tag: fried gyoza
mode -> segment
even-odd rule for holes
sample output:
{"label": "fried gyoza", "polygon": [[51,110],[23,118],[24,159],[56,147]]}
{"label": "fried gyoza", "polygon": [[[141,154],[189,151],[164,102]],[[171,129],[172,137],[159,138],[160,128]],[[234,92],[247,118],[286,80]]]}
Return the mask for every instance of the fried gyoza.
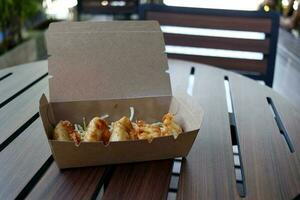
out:
{"label": "fried gyoza", "polygon": [[54,130],[54,134],[53,139],[61,141],[74,141],[77,146],[80,142],[80,135],[76,130],[75,132],[75,127],[68,121],[60,121],[56,126]]}
{"label": "fried gyoza", "polygon": [[126,117],[122,117],[121,119],[113,123],[112,128],[112,133],[109,141],[123,141],[130,140],[130,133],[134,130],[130,120]]}
{"label": "fried gyoza", "polygon": [[158,124],[148,124],[143,121],[139,120],[141,121],[138,121],[134,127],[135,127],[135,131],[137,134],[138,139],[146,139],[150,140],[156,137],[160,137],[161,136],[161,132],[160,128]]}
{"label": "fried gyoza", "polygon": [[[111,141],[122,141],[143,139],[152,140],[153,138],[172,135],[176,138],[182,131],[181,127],[174,121],[174,116],[170,113],[163,115],[162,122],[156,122],[158,123],[149,124],[142,120],[133,122],[127,117],[123,117],[119,120],[111,123],[110,128],[107,123],[104,119],[99,117],[95,117],[90,121],[86,130],[79,125],[75,123],[75,127],[68,121],[60,121],[55,128],[53,136],[55,140],[64,141],[74,141],[76,146],[80,146],[79,145],[81,141],[90,142],[102,141],[106,144]],[[131,114],[132,119],[133,114]]]}
{"label": "fried gyoza", "polygon": [[90,122],[88,125],[85,135],[83,140],[86,142],[90,142],[101,141],[101,139],[104,143],[108,142],[109,138],[111,134],[110,134],[108,126],[105,120],[104,120],[99,117],[94,117]]}
{"label": "fried gyoza", "polygon": [[163,125],[161,129],[163,137],[164,136],[169,135],[174,135],[172,136],[177,137],[182,131],[181,127],[176,123],[175,123],[173,114],[169,113],[168,113],[164,115],[162,119],[163,123]]}

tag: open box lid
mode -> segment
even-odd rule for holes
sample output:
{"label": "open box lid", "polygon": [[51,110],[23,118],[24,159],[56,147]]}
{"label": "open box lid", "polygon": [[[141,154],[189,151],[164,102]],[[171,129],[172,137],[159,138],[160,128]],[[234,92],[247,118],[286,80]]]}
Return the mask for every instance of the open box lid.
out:
{"label": "open box lid", "polygon": [[50,101],[55,102],[109,99],[117,99],[154,96],[172,96],[169,75],[165,72],[168,68],[167,59],[165,52],[163,36],[158,23],[154,21],[113,21],[111,22],[62,22],[50,24],[47,34],[47,43],[49,58],[48,60],[49,74],[53,77],[49,79]]}

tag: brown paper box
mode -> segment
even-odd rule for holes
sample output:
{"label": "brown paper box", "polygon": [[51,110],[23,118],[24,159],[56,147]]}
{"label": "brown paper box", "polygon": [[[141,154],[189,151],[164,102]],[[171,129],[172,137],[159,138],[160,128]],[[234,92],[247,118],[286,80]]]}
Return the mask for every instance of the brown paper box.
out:
{"label": "brown paper box", "polygon": [[[42,95],[40,102],[40,113],[54,158],[60,168],[78,167],[164,159],[178,157],[187,155],[198,133],[202,120],[196,120],[192,111],[172,95],[169,76],[165,71],[168,69],[164,46],[163,35],[156,21],[126,21],[118,22],[113,22],[63,22],[51,24],[47,33],[47,42],[49,57],[48,61],[49,73],[52,77],[49,81],[49,91],[50,97],[49,101]],[[141,119],[151,123],[161,121],[162,116],[168,112],[175,114],[175,121],[181,125],[184,131],[175,140],[173,136],[155,138],[151,141],[144,140],[113,142],[105,146],[102,142],[82,142],[78,148],[71,142],[65,142],[52,140],[53,129],[60,120],[68,120],[74,123],[82,123],[82,117],[86,118],[87,122],[96,116],[109,115],[108,121],[115,121],[124,116],[129,116],[129,106],[135,107],[135,119]]]}

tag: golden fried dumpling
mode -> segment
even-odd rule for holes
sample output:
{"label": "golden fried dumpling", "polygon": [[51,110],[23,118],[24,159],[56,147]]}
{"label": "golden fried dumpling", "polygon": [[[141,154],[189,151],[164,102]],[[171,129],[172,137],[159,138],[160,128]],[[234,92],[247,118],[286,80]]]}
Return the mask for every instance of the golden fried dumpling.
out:
{"label": "golden fried dumpling", "polygon": [[80,135],[76,130],[75,132],[75,127],[68,121],[60,121],[56,126],[54,130],[54,134],[53,138],[54,140],[65,141],[74,141],[76,145],[80,143]]}
{"label": "golden fried dumpling", "polygon": [[109,129],[105,129],[105,130],[102,135],[102,142],[103,140],[104,144],[107,144],[109,141],[111,135],[111,131],[110,133]]}
{"label": "golden fried dumpling", "polygon": [[[83,140],[86,142],[91,142],[100,141],[104,138],[106,138],[110,136],[110,134],[108,126],[105,120],[104,120],[99,117],[94,117],[89,123]],[[104,136],[106,137],[103,137]]]}
{"label": "golden fried dumpling", "polygon": [[137,124],[138,127],[137,134],[138,139],[150,139],[150,140],[156,137],[160,137],[161,135],[161,131],[159,125],[155,124],[147,124],[143,121],[138,121]]}
{"label": "golden fried dumpling", "polygon": [[126,132],[127,131],[128,132],[133,129],[132,123],[131,123],[130,119],[124,116],[125,117],[123,117],[118,121],[116,122],[122,125]]}
{"label": "golden fried dumpling", "polygon": [[66,141],[71,141],[70,134],[72,134],[75,129],[73,125],[68,121],[60,121],[56,126],[54,130],[53,140]]}
{"label": "golden fried dumpling", "polygon": [[180,126],[176,123],[175,123],[173,114],[169,113],[168,113],[164,115],[162,119],[163,123],[163,125],[161,129],[162,133],[162,135],[166,136],[167,135],[174,135],[176,138],[181,132],[182,134],[182,130]]}
{"label": "golden fried dumpling", "polygon": [[130,120],[126,117],[122,117],[121,119],[113,123],[112,132],[111,136],[109,141],[123,141],[130,140],[130,136],[129,133],[134,130]]}
{"label": "golden fried dumpling", "polygon": [[80,142],[81,142],[81,138],[79,133],[75,131],[74,131],[70,134],[70,138],[74,141],[75,145],[75,146],[79,146]]}
{"label": "golden fried dumpling", "polygon": [[113,126],[113,130],[109,141],[125,141],[130,139],[130,135],[129,137],[128,131],[127,133],[124,128],[118,123],[114,123]]}

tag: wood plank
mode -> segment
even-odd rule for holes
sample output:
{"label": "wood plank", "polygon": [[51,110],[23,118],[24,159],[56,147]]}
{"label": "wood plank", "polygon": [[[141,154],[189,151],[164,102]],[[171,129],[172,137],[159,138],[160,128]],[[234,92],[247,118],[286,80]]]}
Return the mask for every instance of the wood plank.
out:
{"label": "wood plank", "polygon": [[[104,167],[86,168],[71,170],[66,170],[62,172],[58,169],[55,163],[53,163],[41,180],[37,184],[29,195],[29,199],[33,198],[35,199],[61,197],[65,195],[79,199],[84,198],[91,197],[95,191],[104,172]],[[17,130],[29,119],[38,112],[39,99],[43,93],[48,94],[48,80],[46,77],[13,100],[7,105],[0,109],[0,125],[1,129],[0,142],[1,143]],[[4,153],[7,147],[9,149],[14,146],[16,141],[23,137],[24,132],[3,150]],[[21,180],[22,184],[18,191],[19,191],[25,186],[27,181],[33,176],[33,172],[26,177],[26,181]],[[41,126],[39,132],[43,135],[43,129]],[[16,150],[22,150],[24,146],[20,146]],[[31,142],[33,143],[38,138],[33,138]],[[47,142],[45,149],[49,149]],[[37,170],[39,166],[32,166]],[[41,138],[46,142],[46,138]],[[34,145],[32,145],[33,151],[34,149]],[[18,195],[17,191],[14,195]],[[36,149],[34,150],[41,151]]]}
{"label": "wood plank", "polygon": [[[300,101],[300,94],[299,90],[300,80],[300,72],[299,68],[300,64],[300,41],[284,29],[280,28],[277,58],[276,61],[276,71],[274,79],[275,80],[273,88],[277,93],[269,93],[269,96],[273,98],[273,100],[277,107],[281,115],[284,124],[288,130],[290,136],[295,144],[295,146],[299,148],[300,144],[299,133],[299,125]],[[288,50],[285,49],[288,47]]]}
{"label": "wood plank", "polygon": [[0,73],[0,81],[2,81],[8,77],[12,75],[12,73],[10,72],[6,73]]}
{"label": "wood plank", "polygon": [[1,69],[0,68],[0,73],[11,73],[9,72],[13,73],[17,72],[18,74],[19,72],[22,73],[28,71],[28,68],[31,68],[33,64],[34,65],[37,67],[43,65],[45,68],[47,65],[47,60],[45,60],[41,61],[31,62],[27,63],[14,66]]}
{"label": "wood plank", "polygon": [[[251,80],[231,73],[229,76],[234,107],[236,115],[236,120],[239,136],[241,155],[244,168],[246,187],[246,199],[293,199],[300,191],[300,164],[299,156],[297,157],[298,152],[291,153],[283,137],[280,133],[271,111],[267,102],[266,97],[273,93],[270,89]],[[299,124],[300,118],[296,119],[290,111],[290,117],[284,121],[291,121],[289,127],[293,129],[294,134],[297,130],[299,134],[300,126],[292,126],[292,124]],[[300,140],[299,136],[296,137],[294,141]],[[280,111],[287,110],[284,108],[280,108]],[[279,101],[275,101],[279,106]],[[285,103],[282,100],[283,106]]]}
{"label": "wood plank", "polygon": [[0,69],[0,77],[1,77],[6,74],[11,73],[15,73],[13,72],[17,69],[14,69],[17,67],[7,67],[9,68]]}
{"label": "wood plank", "polygon": [[266,59],[262,60],[252,60],[242,59],[226,58],[218,57],[198,56],[193,55],[173,54],[168,54],[168,58],[177,59],[196,62],[210,65],[215,66],[226,69],[233,70],[237,70],[246,72],[250,72],[265,73],[267,68],[267,61]]}
{"label": "wood plank", "polygon": [[60,170],[54,162],[49,168],[45,174],[25,199],[91,199],[98,187],[101,183],[101,179],[104,173],[104,167],[92,167],[73,169]]}
{"label": "wood plank", "polygon": [[299,155],[300,147],[300,136],[299,132],[300,128],[300,108],[295,106],[290,103],[289,104],[289,99],[286,99],[279,95],[279,94],[272,92],[274,90],[270,90],[267,95],[272,98],[275,105],[280,115],[283,124],[287,130],[288,133],[295,148],[295,154],[293,154],[293,156],[297,156],[300,161],[300,153]]}
{"label": "wood plank", "polygon": [[[274,102],[278,104],[278,112],[282,113],[283,121],[290,135],[291,139],[294,143],[295,148],[299,147],[300,114],[295,108],[269,88],[258,84],[254,81],[232,73],[220,70],[217,73],[209,75],[204,71],[199,71],[196,67],[196,72],[201,74],[202,78],[197,77],[195,81],[200,80],[195,86],[195,96],[202,96],[199,100],[205,109],[205,114],[204,123],[201,128],[200,133],[200,137],[202,141],[202,147],[195,146],[197,139],[190,154],[186,162],[183,162],[178,195],[178,199],[215,199],[222,198],[214,195],[220,190],[226,191],[225,187],[219,187],[213,184],[221,182],[217,177],[215,181],[210,181],[205,178],[198,178],[208,173],[201,167],[205,163],[216,173],[220,173],[219,163],[213,162],[209,165],[205,159],[210,160],[205,152],[209,152],[206,148],[194,154],[194,148],[203,148],[208,143],[203,132],[205,130],[207,121],[211,121],[213,127],[209,128],[209,135],[215,134],[216,124],[216,120],[220,118],[206,106],[205,101],[211,101],[215,108],[219,103],[221,98],[214,98],[218,101],[213,101],[211,96],[216,90],[219,94],[222,88],[205,91],[207,92],[196,90],[198,84],[207,87],[212,84],[204,81],[205,77],[214,77],[221,76],[223,80],[225,75],[229,75],[229,79],[232,86],[232,93],[237,120],[237,124],[240,137],[239,139],[241,147],[242,156],[242,160],[244,164],[246,187],[246,195],[245,199],[293,199],[300,191],[299,183],[300,171],[299,156],[297,152],[291,153],[280,134],[266,100],[266,96],[274,97]],[[213,145],[209,145],[214,147],[213,152],[220,145],[216,145],[216,139],[214,139]],[[240,198],[233,189],[235,196],[228,199]],[[186,62],[185,65],[192,66],[196,64]],[[198,182],[202,181],[203,185],[199,186]],[[193,161],[188,159],[193,156]],[[228,174],[229,178],[235,177]],[[224,157],[217,154],[216,157]],[[207,185],[207,182],[211,184],[211,186]],[[256,94],[255,98],[252,94]],[[212,115],[211,119],[209,115]]]}
{"label": "wood plank", "polygon": [[48,79],[46,78],[34,85],[25,92],[20,95],[5,106],[0,109],[0,126],[1,130],[0,139],[0,145],[8,138],[14,133],[33,116],[38,113],[39,101],[40,97],[44,92],[48,97]]}
{"label": "wood plank", "polygon": [[[104,195],[104,199],[161,199],[166,197],[166,193],[168,192],[168,188],[171,175],[172,165],[172,161],[157,161],[153,162],[148,162],[140,164],[131,164],[118,166],[114,174],[109,183],[109,185]],[[180,100],[184,100],[189,95],[185,92],[188,86],[188,80],[192,65],[188,66],[177,69],[177,73],[173,73],[172,68],[169,70],[172,88],[172,92],[177,94]],[[157,177],[161,177],[158,182],[154,183],[152,179],[157,179]]]}
{"label": "wood plank", "polygon": [[224,82],[223,74],[217,68],[209,68],[209,71],[202,65],[182,61],[170,60],[169,64],[174,72],[179,71],[188,66],[195,66],[195,81],[192,96],[184,96],[185,101],[195,109],[201,105],[204,111],[204,120],[199,133],[187,158],[182,161],[181,171],[177,199],[239,199],[235,183],[235,177],[234,172],[232,147],[230,134],[228,114],[225,95]]}
{"label": "wood plank", "polygon": [[[0,89],[0,95],[1,93],[0,100],[0,104],[1,104],[6,100],[21,90],[28,85],[47,73],[47,61],[39,61],[41,62],[30,63],[18,66],[14,71],[15,71],[13,75],[6,78],[5,81],[1,82]],[[23,69],[21,70],[18,69]]]}
{"label": "wood plank", "polygon": [[174,34],[164,33],[164,37],[166,45],[187,46],[193,47],[208,48],[222,49],[231,50],[247,51],[260,52],[267,54],[269,53],[269,39],[263,40],[244,39],[226,38],[216,37],[200,36],[192,35]]}
{"label": "wood plank", "polygon": [[[1,69],[0,70],[0,77],[1,77],[9,73],[13,73],[11,74],[14,75],[17,73],[18,74],[26,73],[28,66],[32,63],[26,63],[28,64],[18,65],[13,67],[9,67]],[[41,61],[44,62],[46,61]]]}
{"label": "wood plank", "polygon": [[26,185],[51,155],[49,146],[45,135],[43,131],[42,122],[38,119],[28,127],[25,131],[0,153],[0,164],[1,168],[0,177],[0,199],[13,199],[18,196],[18,195]]}
{"label": "wood plank", "polygon": [[[280,95],[272,90],[268,88],[264,88],[267,97],[271,97],[275,106],[277,110],[284,127],[287,131],[288,135],[295,150],[295,153],[290,153],[282,154],[282,151],[277,154],[281,156],[280,158],[278,167],[281,174],[279,178],[280,178],[281,184],[287,197],[291,199],[295,197],[300,194],[300,187],[299,183],[300,179],[300,152],[299,154],[300,146],[300,136],[299,132],[300,128],[300,111],[299,107],[296,107],[290,103],[289,99],[284,98]],[[284,140],[284,145],[285,151],[289,149],[285,141]],[[281,157],[286,155],[286,158]],[[282,136],[280,139],[283,140]],[[277,129],[277,133],[279,132]]]}
{"label": "wood plank", "polygon": [[171,175],[172,165],[173,160],[162,160],[164,161],[142,162],[144,163],[130,164],[118,165],[110,181],[103,197],[103,200],[114,199],[156,199],[166,199],[169,184]]}
{"label": "wood plank", "polygon": [[0,71],[0,82],[2,79],[2,77],[9,73],[12,73],[7,71],[1,70]]}
{"label": "wood plank", "polygon": [[188,14],[182,13],[160,12],[150,11],[146,13],[146,20],[157,20],[162,25],[170,25],[175,26],[203,28],[221,29],[232,30],[251,31],[269,33],[271,32],[271,20],[264,18],[257,18],[237,17],[217,16],[213,16],[198,14]]}

